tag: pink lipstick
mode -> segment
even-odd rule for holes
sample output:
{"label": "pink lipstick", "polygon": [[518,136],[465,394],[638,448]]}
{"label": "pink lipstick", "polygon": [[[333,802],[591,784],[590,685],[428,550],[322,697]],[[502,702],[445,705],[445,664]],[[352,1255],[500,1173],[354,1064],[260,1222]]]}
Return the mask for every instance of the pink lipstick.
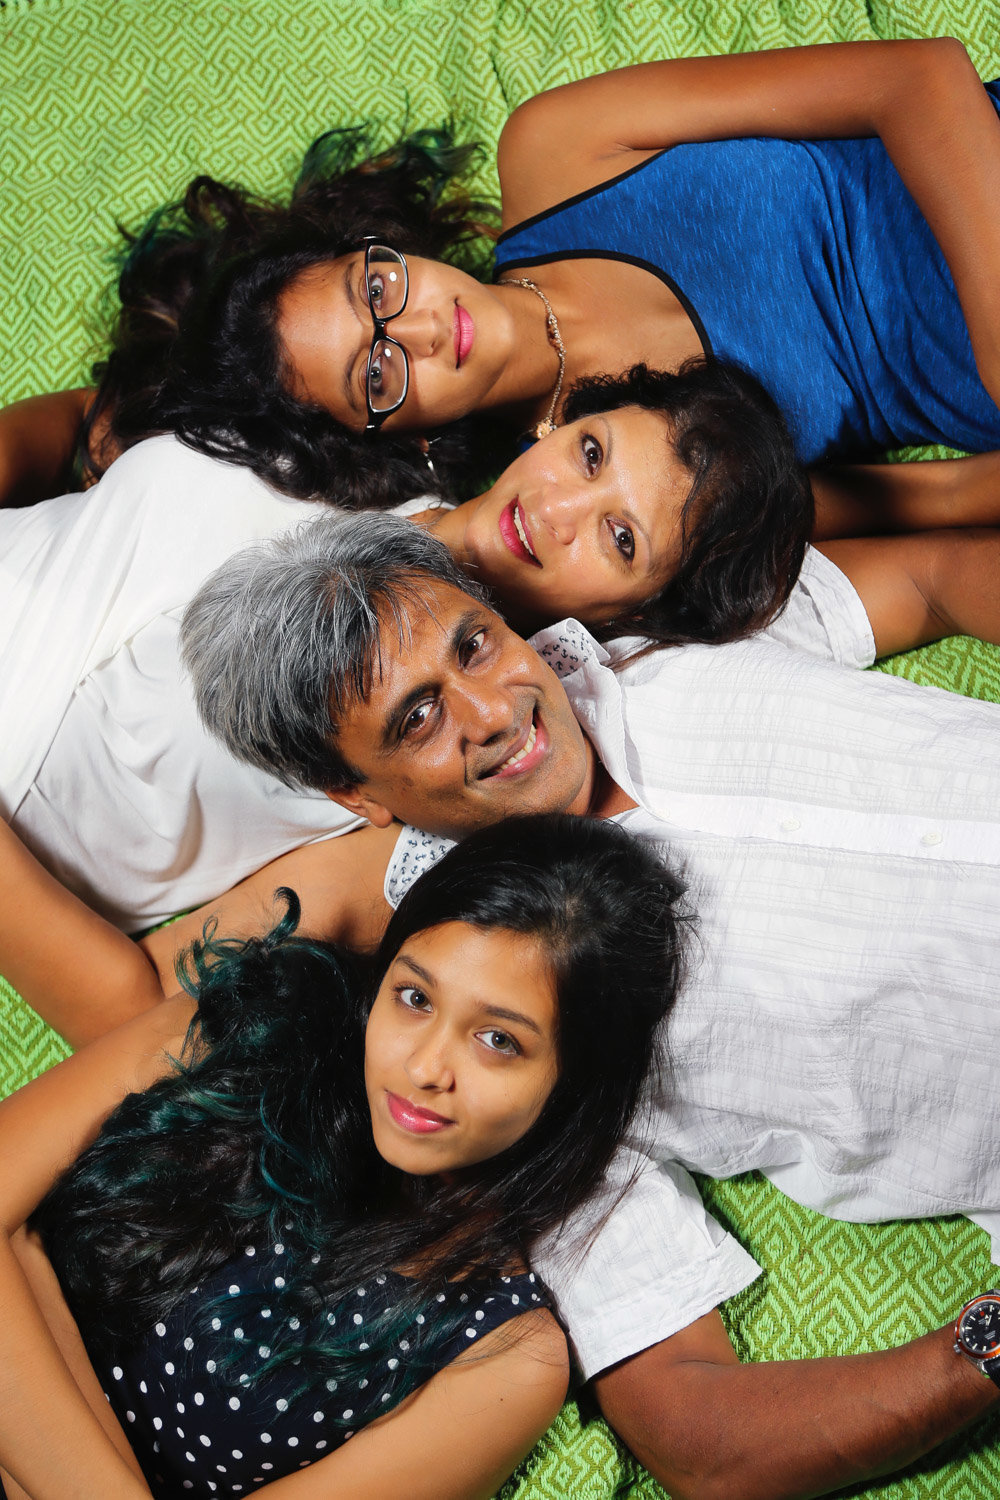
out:
{"label": "pink lipstick", "polygon": [[404,1129],[412,1133],[433,1133],[441,1130],[455,1122],[432,1111],[416,1106],[406,1099],[387,1091],[386,1097],[389,1111],[394,1121]]}
{"label": "pink lipstick", "polygon": [[453,323],[453,334],[456,362],[456,368],[460,368],[467,358],[473,346],[475,335],[475,326],[472,317],[461,305],[456,302]]}
{"label": "pink lipstick", "polygon": [[534,551],[533,540],[522,509],[516,497],[500,514],[498,525],[502,540],[514,556],[536,567],[542,566]]}

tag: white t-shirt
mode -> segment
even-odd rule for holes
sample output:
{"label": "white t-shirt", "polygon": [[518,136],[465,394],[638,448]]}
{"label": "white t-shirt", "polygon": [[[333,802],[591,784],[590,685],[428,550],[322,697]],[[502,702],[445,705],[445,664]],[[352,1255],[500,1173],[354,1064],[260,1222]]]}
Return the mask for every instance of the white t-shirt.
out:
{"label": "white t-shirt", "polygon": [[0,514],[0,726],[0,811],[47,867],[92,906],[130,932],[211,899],[244,876],[293,847],[360,826],[361,821],[318,792],[295,790],[237,760],[202,728],[177,648],[182,610],[204,580],[238,548],[316,516],[317,504],[287,499],[243,467],[221,463],[162,435],[126,451],[92,490]]}
{"label": "white t-shirt", "polygon": [[[827,559],[812,553],[802,592],[776,633],[728,646],[675,648],[613,672],[614,658],[573,621],[542,631],[533,642],[561,677],[575,712],[612,776],[640,805],[618,821],[660,844],[684,873],[699,921],[692,970],[665,1032],[670,1067],[636,1143],[646,1158],[638,1181],[614,1210],[582,1262],[545,1246],[535,1258],[569,1327],[583,1368],[589,1375],[685,1326],[752,1278],[754,1265],[705,1213],[684,1168],[722,1177],[757,1167],[791,1197],[838,1218],[866,1220],[963,1212],[991,1231],[1000,1252],[1000,1094],[992,1084],[1000,1019],[1000,708],[888,677],[843,669],[864,663],[867,622],[853,587]],[[443,844],[404,829],[385,886],[391,900]],[[811,650],[827,635],[827,661],[790,648],[797,614],[807,622]],[[592,1207],[579,1216],[584,1229],[597,1217]]]}

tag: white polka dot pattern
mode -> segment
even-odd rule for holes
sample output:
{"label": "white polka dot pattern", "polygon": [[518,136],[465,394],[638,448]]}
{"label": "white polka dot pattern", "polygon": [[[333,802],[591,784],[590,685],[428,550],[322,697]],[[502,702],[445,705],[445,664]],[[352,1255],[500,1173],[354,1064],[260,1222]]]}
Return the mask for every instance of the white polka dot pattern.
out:
{"label": "white polka dot pattern", "polygon": [[[162,1500],[187,1492],[203,1496],[239,1496],[310,1464],[351,1437],[359,1428],[395,1403],[409,1386],[408,1360],[420,1358],[420,1378],[444,1366],[470,1342],[542,1298],[527,1275],[436,1295],[434,1317],[418,1311],[402,1321],[388,1351],[379,1330],[378,1358],[371,1350],[370,1330],[395,1303],[405,1282],[393,1273],[383,1273],[350,1291],[348,1327],[358,1334],[356,1374],[350,1379],[326,1377],[304,1391],[293,1363],[255,1377],[278,1344],[263,1340],[265,1333],[300,1332],[305,1342],[336,1329],[339,1308],[303,1316],[281,1311],[291,1253],[279,1244],[240,1247],[238,1280],[233,1280],[235,1260],[210,1277],[131,1349],[120,1350],[102,1373],[108,1401],[126,1427],[155,1497]],[[216,1312],[217,1299],[239,1298],[239,1327]],[[440,1322],[460,1312],[463,1320],[449,1336]],[[338,1391],[338,1406],[330,1411],[323,1401]],[[188,1411],[188,1434],[175,1421]],[[278,1256],[286,1273],[275,1275]]]}

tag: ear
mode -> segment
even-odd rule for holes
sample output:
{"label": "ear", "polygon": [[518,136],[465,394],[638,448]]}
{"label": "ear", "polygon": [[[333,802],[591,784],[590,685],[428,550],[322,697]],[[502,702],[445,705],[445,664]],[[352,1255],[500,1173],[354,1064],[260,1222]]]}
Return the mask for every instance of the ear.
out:
{"label": "ear", "polygon": [[394,814],[386,807],[365,794],[362,785],[326,789],[326,796],[355,815],[366,819],[376,828],[388,828],[394,820]]}

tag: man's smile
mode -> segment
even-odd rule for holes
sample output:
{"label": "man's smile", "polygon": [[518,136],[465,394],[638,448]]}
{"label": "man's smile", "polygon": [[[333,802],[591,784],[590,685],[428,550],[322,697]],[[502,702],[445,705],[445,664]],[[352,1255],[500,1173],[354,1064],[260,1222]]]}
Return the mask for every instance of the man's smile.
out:
{"label": "man's smile", "polygon": [[477,779],[481,780],[506,778],[522,775],[538,766],[544,758],[549,748],[549,739],[536,706],[526,726],[522,727],[504,753],[502,759],[494,763],[493,767],[483,772]]}

